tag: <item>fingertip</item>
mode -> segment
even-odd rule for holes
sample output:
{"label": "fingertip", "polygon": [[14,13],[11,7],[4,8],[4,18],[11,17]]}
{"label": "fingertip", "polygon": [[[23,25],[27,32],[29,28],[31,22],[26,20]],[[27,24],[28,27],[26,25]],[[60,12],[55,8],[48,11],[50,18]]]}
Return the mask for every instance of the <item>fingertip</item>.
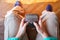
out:
{"label": "fingertip", "polygon": [[35,23],[34,21],[33,24]]}
{"label": "fingertip", "polygon": [[35,22],[32,23],[36,26],[34,27],[36,27],[39,25]]}
{"label": "fingertip", "polygon": [[39,25],[35,22],[33,22],[36,29],[38,30],[39,29]]}
{"label": "fingertip", "polygon": [[36,23],[34,22],[33,23],[36,27]]}
{"label": "fingertip", "polygon": [[24,23],[27,24],[28,24],[28,22]]}
{"label": "fingertip", "polygon": [[24,18],[21,20],[24,21]]}
{"label": "fingertip", "polygon": [[24,23],[24,17],[21,21],[21,25],[25,24]]}
{"label": "fingertip", "polygon": [[24,25],[25,28],[28,24],[28,23],[27,21]]}

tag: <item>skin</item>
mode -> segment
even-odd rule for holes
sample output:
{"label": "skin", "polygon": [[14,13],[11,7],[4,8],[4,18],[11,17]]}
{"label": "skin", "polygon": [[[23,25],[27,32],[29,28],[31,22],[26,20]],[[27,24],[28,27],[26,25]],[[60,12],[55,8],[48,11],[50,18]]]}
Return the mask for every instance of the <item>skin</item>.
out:
{"label": "skin", "polygon": [[[26,27],[28,24],[28,22],[24,23],[24,17],[20,14],[24,14],[25,12],[23,8],[19,6],[17,6],[12,9],[10,10],[12,11],[16,14],[14,15],[21,16],[19,17],[23,18],[20,24],[20,26],[18,32],[16,36],[16,38],[20,38],[24,35],[26,31]],[[50,36],[49,35],[46,29],[47,28],[42,26],[42,22],[40,18],[38,24],[34,22],[32,23],[35,25],[37,32],[43,36],[43,38]],[[18,11],[20,12],[17,12]]]}
{"label": "skin", "polygon": [[[48,34],[46,29],[44,29],[46,28],[42,26],[42,22],[40,18],[39,21],[39,23],[38,24],[34,22],[33,23],[35,26],[38,33],[42,35],[43,38],[45,38],[49,36],[49,34]],[[26,31],[26,27],[28,24],[28,22],[24,23],[24,17],[21,22],[19,30],[16,36],[16,38],[21,38],[24,34]]]}
{"label": "skin", "polygon": [[25,11],[21,6],[17,6],[13,8],[9,11],[11,11],[15,14],[14,15],[19,17],[23,19],[22,20],[20,24],[20,26],[18,32],[16,36],[18,38],[22,36],[22,34],[23,36],[26,30],[26,27],[28,23],[29,22],[24,23],[24,17],[23,16],[25,15],[22,15],[26,12]]}
{"label": "skin", "polygon": [[28,22],[24,23],[24,18],[23,18],[20,25],[19,30],[16,36],[16,38],[21,38],[24,34],[26,31],[26,27],[28,24]]}
{"label": "skin", "polygon": [[38,33],[42,35],[43,38],[49,37],[50,36],[45,26],[42,25],[42,22],[40,17],[38,24],[35,22],[33,23],[35,26]]}

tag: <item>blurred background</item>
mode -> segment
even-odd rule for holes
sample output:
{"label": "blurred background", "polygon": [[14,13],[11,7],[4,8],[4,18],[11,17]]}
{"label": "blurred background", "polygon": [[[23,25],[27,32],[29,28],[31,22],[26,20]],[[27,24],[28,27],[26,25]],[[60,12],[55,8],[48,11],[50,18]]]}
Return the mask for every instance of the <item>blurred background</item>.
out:
{"label": "blurred background", "polygon": [[[35,13],[39,15],[40,16],[42,11],[44,10],[47,5],[47,4],[51,4],[53,8],[53,10],[56,14],[59,20],[59,24],[60,22],[60,0],[40,0],[42,1],[38,0],[20,0],[24,9],[25,9],[27,15],[27,13]],[[0,0],[0,40],[4,40],[4,18],[6,14],[6,12],[13,8],[14,6],[14,2],[15,4],[16,0]]]}

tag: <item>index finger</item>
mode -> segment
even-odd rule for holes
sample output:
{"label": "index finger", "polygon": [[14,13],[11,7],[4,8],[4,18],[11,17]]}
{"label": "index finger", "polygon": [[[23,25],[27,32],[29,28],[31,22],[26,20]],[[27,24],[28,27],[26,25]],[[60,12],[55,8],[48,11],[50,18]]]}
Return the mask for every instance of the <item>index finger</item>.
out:
{"label": "index finger", "polygon": [[19,25],[23,25],[24,23],[24,19],[25,19],[24,17],[21,21],[21,24]]}
{"label": "index finger", "polygon": [[33,23],[37,30],[39,30],[39,25],[37,23],[33,22]]}
{"label": "index finger", "polygon": [[42,22],[41,18],[39,18],[39,22],[38,22],[40,27],[42,27]]}

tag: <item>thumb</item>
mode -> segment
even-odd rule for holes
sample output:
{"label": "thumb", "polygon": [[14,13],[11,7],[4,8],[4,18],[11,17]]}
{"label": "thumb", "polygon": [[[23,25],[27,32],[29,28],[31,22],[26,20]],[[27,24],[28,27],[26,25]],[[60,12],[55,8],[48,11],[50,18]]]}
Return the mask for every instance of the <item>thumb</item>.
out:
{"label": "thumb", "polygon": [[38,32],[39,28],[39,27],[37,23],[33,22],[33,23],[36,28]]}
{"label": "thumb", "polygon": [[42,21],[40,17],[39,22],[39,26],[42,27]]}
{"label": "thumb", "polygon": [[26,27],[28,24],[28,22],[26,22],[23,27],[26,29]]}

